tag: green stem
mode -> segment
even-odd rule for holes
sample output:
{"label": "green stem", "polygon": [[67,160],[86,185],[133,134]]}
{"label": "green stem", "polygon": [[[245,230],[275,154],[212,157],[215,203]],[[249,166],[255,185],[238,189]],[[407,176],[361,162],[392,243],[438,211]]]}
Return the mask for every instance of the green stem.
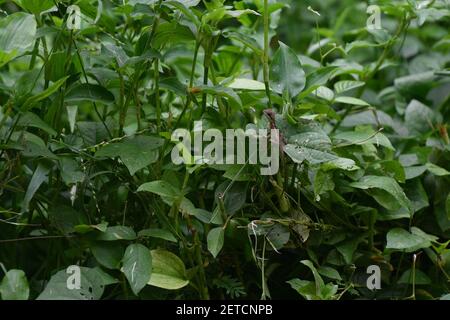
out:
{"label": "green stem", "polygon": [[154,68],[154,74],[155,80],[154,78],[155,85],[154,89],[155,93],[156,113],[157,115],[157,132],[159,133],[161,129],[161,104],[160,97],[159,76],[159,59],[155,59]]}
{"label": "green stem", "polygon": [[[382,66],[388,55],[394,45],[396,41],[401,35],[405,29],[408,24],[408,19],[405,15],[402,20],[398,28],[396,33],[388,42],[384,48],[382,55],[379,58],[376,65],[373,70],[367,74],[364,78],[365,85],[360,88],[356,96],[358,98],[360,98],[364,92],[365,88],[367,85],[368,81],[372,79]],[[335,133],[341,125],[342,123],[352,110],[349,106],[344,113],[341,118],[334,127],[331,132],[331,134]]]}
{"label": "green stem", "polygon": [[268,108],[272,108],[272,103],[270,91],[270,85],[269,80],[270,82],[269,65],[269,48],[270,50],[269,35],[270,21],[269,17],[268,0],[264,0],[264,51],[263,62],[264,66],[263,73],[266,94],[268,99]]}

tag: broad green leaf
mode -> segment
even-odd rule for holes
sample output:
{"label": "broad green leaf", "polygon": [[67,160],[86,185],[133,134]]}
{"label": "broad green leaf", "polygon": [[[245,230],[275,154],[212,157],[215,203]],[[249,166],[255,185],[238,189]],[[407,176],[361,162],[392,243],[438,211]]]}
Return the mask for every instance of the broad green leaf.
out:
{"label": "broad green leaf", "polygon": [[314,179],[314,193],[316,197],[316,200],[320,199],[320,195],[321,195],[329,191],[330,191],[334,190],[335,186],[333,179],[333,175],[332,173],[319,170],[316,175]]}
{"label": "broad green leaf", "polygon": [[95,102],[99,102],[107,104],[114,102],[115,99],[113,94],[105,88],[99,85],[89,84],[81,84],[70,89],[67,93],[64,100],[68,103],[72,103],[86,101]]}
{"label": "broad green leaf", "polygon": [[[399,205],[407,209],[412,214],[412,209],[410,201],[406,196],[404,192],[397,182],[393,178],[382,176],[364,176],[360,181],[351,183],[350,186],[356,188],[365,190],[372,189],[377,189],[388,193],[397,201]],[[381,194],[373,194],[373,196],[381,205],[386,206],[386,204],[381,197]]]}
{"label": "broad green leaf", "polygon": [[280,46],[275,54],[270,67],[270,82],[272,90],[279,94],[292,99],[299,95],[305,87],[306,83],[306,77],[299,59],[295,52],[281,41]]}
{"label": "broad green leaf", "polygon": [[354,160],[345,158],[337,158],[337,159],[326,162],[321,165],[321,170],[326,171],[332,170],[339,169],[347,171],[354,171],[359,169]]}
{"label": "broad green leaf", "polygon": [[142,185],[138,188],[137,192],[150,192],[159,195],[159,196],[171,199],[176,199],[180,197],[181,191],[176,188],[169,183],[161,180],[162,181],[153,181]]}
{"label": "broad green leaf", "polygon": [[144,246],[140,244],[133,244],[127,247],[125,254],[123,258],[123,266],[122,270],[126,277],[135,295],[138,295],[141,290],[146,286],[149,281],[151,277],[152,267],[152,255],[150,251]]}
{"label": "broad green leaf", "polygon": [[334,87],[336,94],[339,94],[353,90],[357,88],[359,88],[365,85],[365,82],[360,81],[342,80],[344,81],[339,81],[336,83],[335,83]]}
{"label": "broad green leaf", "polygon": [[21,108],[22,111],[26,111],[30,109],[37,103],[45,99],[55,93],[66,81],[69,77],[70,76],[66,76],[66,77],[60,79],[54,83],[52,85],[42,92],[38,94],[27,99]]}
{"label": "broad green leaf", "polygon": [[35,194],[44,182],[48,179],[48,175],[51,169],[49,163],[45,162],[40,162],[37,167],[33,174],[33,175],[29,184],[23,201],[22,210],[24,212],[28,211],[30,202],[33,198]]}
{"label": "broad green leaf", "polygon": [[80,267],[80,276],[81,274],[80,288],[69,289],[68,284],[74,284],[75,281],[72,281],[77,274],[68,269],[61,270],[52,277],[46,286],[43,292],[38,296],[37,300],[99,300],[102,296],[106,285],[104,276],[101,270],[82,267]]}
{"label": "broad green leaf", "polygon": [[225,181],[225,182],[218,186],[215,191],[215,198],[217,203],[220,196],[224,195],[223,201],[225,210],[227,214],[233,214],[239,210],[245,205],[247,197],[246,198],[248,184],[242,183]]}
{"label": "broad green leaf", "polygon": [[302,295],[305,299],[310,300],[331,300],[337,292],[338,286],[331,283],[325,284],[323,280],[318,271],[311,261],[307,260],[304,260],[300,262],[305,265],[312,271],[315,282],[295,279],[288,281],[292,288]]}
{"label": "broad green leaf", "polygon": [[138,237],[149,237],[156,238],[176,243],[178,241],[177,240],[172,233],[166,230],[162,229],[154,228],[149,228],[151,229],[146,229],[141,231],[138,233]]}
{"label": "broad green leaf", "polygon": [[37,27],[35,16],[21,12],[19,12],[0,19],[0,67],[27,51],[34,44]]}
{"label": "broad green leaf", "polygon": [[307,96],[320,86],[326,85],[329,80],[334,76],[338,69],[338,66],[327,66],[315,70],[310,73],[306,76],[306,86],[305,84],[306,89],[299,96],[299,100]]}
{"label": "broad green leaf", "polygon": [[405,125],[409,130],[411,134],[419,134],[427,132],[431,130],[433,125],[443,119],[438,115],[431,109],[417,100],[412,100],[407,107],[405,111]]}
{"label": "broad green leaf", "polygon": [[327,101],[331,101],[333,100],[335,96],[333,91],[330,89],[324,86],[321,86],[312,92],[312,95],[316,97],[321,98]]}
{"label": "broad green leaf", "polygon": [[84,213],[76,210],[72,207],[59,204],[50,207],[48,211],[48,217],[50,221],[52,226],[64,234],[69,234],[75,232],[75,228],[76,226],[88,223],[88,219],[85,217]]}
{"label": "broad green leaf", "polygon": [[209,232],[207,239],[208,249],[211,254],[216,258],[222,249],[224,243],[224,239],[225,231],[222,227],[218,227],[213,229]]}
{"label": "broad green leaf", "polygon": [[264,83],[255,80],[240,78],[236,78],[238,79],[235,79],[230,83],[227,86],[233,89],[238,90],[260,91],[264,91],[265,87]]}
{"label": "broad green leaf", "polygon": [[425,172],[427,171],[427,167],[425,165],[423,166],[416,166],[406,167],[405,170],[405,178],[406,180],[410,180],[420,176]]}
{"label": "broad green leaf", "polygon": [[128,62],[129,58],[125,51],[124,51],[122,47],[114,45],[115,44],[109,43],[103,43],[102,46],[102,54],[111,58],[115,60],[119,68],[121,68]]}
{"label": "broad green leaf", "polygon": [[127,138],[122,141],[108,144],[100,149],[96,154],[96,157],[105,157],[114,158],[119,157],[128,169],[131,175],[157,161],[159,156],[159,152],[157,149],[163,145],[164,140],[158,137],[144,136],[138,136],[131,138]]}
{"label": "broad green leaf", "polygon": [[24,9],[34,14],[39,14],[44,11],[46,11],[50,9],[54,6],[55,6],[55,2],[51,0],[14,0],[15,3]]}
{"label": "broad green leaf", "polygon": [[319,273],[320,274],[330,279],[341,281],[342,279],[339,273],[336,269],[326,266],[322,266],[317,269]]}
{"label": "broad green leaf", "polygon": [[292,144],[288,144],[285,148],[286,154],[295,162],[300,164],[306,161],[312,164],[319,164],[332,161],[339,159],[337,156],[330,153],[314,149],[304,147],[300,147]]}
{"label": "broad green leaf", "polygon": [[151,277],[148,283],[150,285],[165,289],[172,290],[177,290],[183,288],[189,284],[189,280],[187,278],[185,266],[181,259],[174,254],[170,252],[163,250],[151,250],[152,262],[152,270]]}
{"label": "broad green leaf", "polygon": [[359,106],[370,106],[368,103],[358,98],[342,96],[335,98],[334,102],[339,103],[350,105]]}
{"label": "broad green leaf", "polygon": [[450,172],[443,168],[436,165],[432,163],[426,163],[425,166],[429,172],[430,172],[436,176],[446,176],[450,175]]}
{"label": "broad green leaf", "polygon": [[180,24],[175,21],[169,22],[164,22],[160,24],[156,33],[154,37],[152,47],[157,50],[163,45],[189,42],[190,41],[195,40],[195,36],[193,34],[191,29],[186,26]]}
{"label": "broad green leaf", "polygon": [[350,265],[353,260],[353,257],[356,251],[358,246],[361,241],[359,237],[354,239],[346,240],[344,242],[340,243],[336,246],[337,251],[342,255],[346,263]]}
{"label": "broad green leaf", "polygon": [[111,226],[113,227],[108,227],[105,232],[99,234],[97,238],[97,240],[107,241],[126,240],[135,240],[137,236],[136,235],[132,228],[124,226]]}
{"label": "broad green leaf", "polygon": [[351,114],[346,117],[342,123],[342,127],[355,127],[355,126],[367,124],[386,127],[395,128],[394,122],[391,116],[382,111],[378,110],[369,110],[361,112],[355,114]]}
{"label": "broad green leaf", "polygon": [[29,287],[27,279],[25,273],[21,270],[9,270],[4,277],[0,284],[0,295],[3,300],[28,300],[29,296]]}
{"label": "broad green leaf", "polygon": [[418,235],[409,232],[403,229],[399,228],[395,228],[390,230],[387,235],[387,242],[386,249],[401,250],[408,252],[413,252],[417,250],[429,247],[431,244],[428,240]]}
{"label": "broad green leaf", "polygon": [[117,244],[113,242],[105,241],[97,241],[90,246],[91,251],[96,260],[103,266],[109,269],[119,269],[121,260],[123,256],[124,250],[122,246]]}
{"label": "broad green leaf", "polygon": [[232,88],[220,86],[199,86],[195,89],[198,89],[199,93],[205,93],[222,97],[226,98],[232,101],[239,106],[242,106],[242,102],[238,94],[236,94]]}
{"label": "broad green leaf", "polygon": [[53,136],[57,135],[56,131],[52,128],[37,115],[31,112],[27,112],[21,116],[17,124],[18,126],[25,127],[32,127],[41,129],[46,132],[52,136]]}
{"label": "broad green leaf", "polygon": [[263,55],[263,51],[261,47],[257,41],[251,37],[245,34],[238,32],[225,31],[223,34],[224,37],[234,40],[241,43],[246,47],[250,48],[257,55],[261,57]]}
{"label": "broad green leaf", "polygon": [[385,147],[391,150],[395,150],[388,138],[380,132],[376,132],[371,128],[363,128],[356,131],[339,133],[334,136],[334,139],[347,141],[355,145],[362,145],[368,143],[373,144],[378,146],[380,145]]}
{"label": "broad green leaf", "polygon": [[191,21],[198,27],[200,27],[201,23],[197,16],[188,8],[198,5],[197,4],[201,1],[197,0],[193,1],[194,0],[178,0],[176,1],[164,1],[163,4],[169,6],[171,6],[175,8],[181,12]]}
{"label": "broad green leaf", "polygon": [[[431,279],[422,271],[418,269],[416,269],[414,273],[412,269],[407,269],[402,275],[398,281],[399,284],[413,284],[413,283],[417,285],[427,285],[432,283]],[[413,279],[413,275],[415,272],[415,279]]]}
{"label": "broad green leaf", "polygon": [[315,284],[313,281],[309,281],[297,279],[293,279],[286,282],[296,291],[307,300],[319,300],[319,297],[317,297],[316,288]]}
{"label": "broad green leaf", "polygon": [[311,261],[307,260],[302,260],[301,263],[308,267],[312,272],[315,280],[316,286],[316,294],[319,295],[321,290],[324,286],[325,284],[322,278],[316,268]]}
{"label": "broad green leaf", "polygon": [[270,229],[265,236],[267,241],[274,250],[281,250],[288,242],[290,238],[290,230],[286,227],[279,224],[275,224],[274,226],[270,228]]}
{"label": "broad green leaf", "polygon": [[84,181],[84,180],[86,176],[82,169],[80,164],[71,157],[67,156],[68,157],[61,157],[59,158],[60,170],[62,178],[67,185],[73,185],[80,182]]}

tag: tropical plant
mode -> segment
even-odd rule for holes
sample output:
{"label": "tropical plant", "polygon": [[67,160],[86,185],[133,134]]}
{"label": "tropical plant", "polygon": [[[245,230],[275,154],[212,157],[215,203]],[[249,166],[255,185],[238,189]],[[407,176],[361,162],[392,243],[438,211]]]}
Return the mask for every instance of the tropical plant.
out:
{"label": "tropical plant", "polygon": [[[450,117],[450,4],[448,0],[416,1],[296,0],[38,0],[0,0],[0,298],[5,299],[291,299],[296,292],[303,299],[449,299],[450,281],[450,141],[447,129]],[[259,164],[172,163],[172,153],[177,150],[171,134],[184,127],[194,135],[208,129],[279,129],[280,167],[277,174],[262,176]],[[367,268],[374,265],[380,267],[381,289],[369,290]],[[193,125],[201,121],[202,129]]]}

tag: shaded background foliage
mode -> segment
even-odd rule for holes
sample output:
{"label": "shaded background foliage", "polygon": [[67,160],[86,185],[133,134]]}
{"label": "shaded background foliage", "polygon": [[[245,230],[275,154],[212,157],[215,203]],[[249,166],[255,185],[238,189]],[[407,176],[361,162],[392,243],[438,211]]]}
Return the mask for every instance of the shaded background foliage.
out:
{"label": "shaded background foliage", "polygon": [[[449,1],[358,1],[352,0],[268,1],[266,11],[263,0],[223,1],[88,0],[70,1],[0,1],[0,256],[2,279],[0,290],[1,299],[227,299],[292,298],[296,291],[303,299],[448,299],[450,267],[450,172],[450,144],[447,128],[450,115],[449,50]],[[272,177],[261,176],[258,165],[215,165],[175,166],[170,159],[170,134],[177,128],[193,129],[193,121],[202,119],[204,128],[277,128],[281,131],[284,144],[280,172]],[[382,290],[371,291],[366,288],[367,266],[379,265],[382,272]],[[368,30],[366,9],[371,4],[380,5],[382,30]],[[75,3],[82,9],[81,30],[67,30],[68,8]],[[81,290],[68,290],[66,267],[81,265]]]}

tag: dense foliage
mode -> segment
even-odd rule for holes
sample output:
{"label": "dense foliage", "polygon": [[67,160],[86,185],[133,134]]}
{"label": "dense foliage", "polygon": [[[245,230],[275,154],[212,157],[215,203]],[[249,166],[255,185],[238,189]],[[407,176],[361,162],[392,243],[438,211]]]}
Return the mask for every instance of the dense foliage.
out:
{"label": "dense foliage", "polygon": [[[450,117],[450,4],[448,0],[388,0],[370,1],[348,0],[235,0],[0,0],[0,281],[1,299],[293,299],[444,299],[450,296],[450,142],[447,130]],[[173,164],[171,135],[178,127],[196,132],[212,128],[223,130],[250,127],[280,129],[280,171],[269,177],[260,173],[261,165],[248,164]],[[381,290],[369,290],[366,284],[368,266],[374,265],[381,268]],[[68,277],[76,273],[75,266],[81,266],[81,288],[69,288]],[[193,123],[203,121],[201,130]]]}

